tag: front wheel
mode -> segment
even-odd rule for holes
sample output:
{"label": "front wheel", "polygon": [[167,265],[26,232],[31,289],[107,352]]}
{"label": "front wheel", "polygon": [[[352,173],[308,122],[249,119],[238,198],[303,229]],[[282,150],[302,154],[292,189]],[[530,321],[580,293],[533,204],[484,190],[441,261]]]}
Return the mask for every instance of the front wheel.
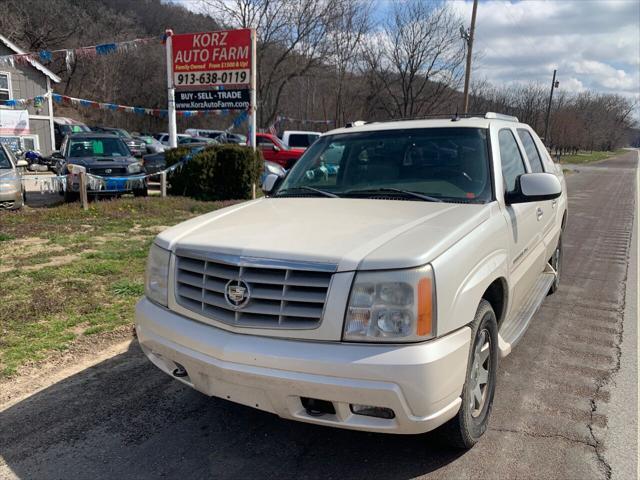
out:
{"label": "front wheel", "polygon": [[79,192],[70,191],[66,189],[63,194],[64,196],[64,200],[66,203],[70,203],[78,201],[80,197]]}
{"label": "front wheel", "polygon": [[468,361],[466,378],[461,397],[462,401],[460,409],[455,417],[442,427],[450,444],[455,447],[463,449],[468,449],[474,446],[485,432],[487,428],[494,397],[497,374],[498,350],[498,332],[496,316],[489,302],[483,299],[480,303],[471,326],[471,334],[472,342]]}
{"label": "front wheel", "polygon": [[145,186],[145,188],[135,189],[134,188],[133,193],[134,197],[147,197],[148,195],[148,190]]}

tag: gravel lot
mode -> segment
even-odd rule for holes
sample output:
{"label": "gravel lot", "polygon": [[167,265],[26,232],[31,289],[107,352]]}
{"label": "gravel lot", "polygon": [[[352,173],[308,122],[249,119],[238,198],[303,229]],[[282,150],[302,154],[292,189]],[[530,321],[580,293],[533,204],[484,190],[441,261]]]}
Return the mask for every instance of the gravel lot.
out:
{"label": "gravel lot", "polygon": [[632,478],[637,468],[637,357],[637,320],[632,306],[637,286],[637,256],[631,247],[634,224],[638,155],[634,150],[611,160],[583,167],[569,175],[570,211],[565,241],[564,279],[560,291],[547,299],[521,343],[500,366],[495,407],[487,436],[471,451],[464,453],[446,450],[436,434],[408,437],[345,431],[285,421],[274,416],[216,399],[207,398],[162,374],[145,359],[135,342],[115,355],[58,381],[23,400],[0,407],[0,478],[259,478],[396,478]]}

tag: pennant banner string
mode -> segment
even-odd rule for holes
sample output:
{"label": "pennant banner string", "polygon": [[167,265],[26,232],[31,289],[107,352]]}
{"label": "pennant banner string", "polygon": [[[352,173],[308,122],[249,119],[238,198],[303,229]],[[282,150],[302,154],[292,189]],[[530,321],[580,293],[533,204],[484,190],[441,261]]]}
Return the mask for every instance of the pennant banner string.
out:
{"label": "pennant banner string", "polygon": [[91,57],[107,55],[118,52],[125,52],[144,44],[155,41],[162,40],[162,36],[149,37],[119,42],[106,43],[97,45],[73,48],[46,50],[41,50],[37,52],[33,52],[5,55],[0,55],[0,65],[9,65],[13,67],[16,63],[19,64],[34,61],[38,61],[42,63],[48,63],[52,61],[55,54],[65,54],[65,63],[68,71],[77,57]]}

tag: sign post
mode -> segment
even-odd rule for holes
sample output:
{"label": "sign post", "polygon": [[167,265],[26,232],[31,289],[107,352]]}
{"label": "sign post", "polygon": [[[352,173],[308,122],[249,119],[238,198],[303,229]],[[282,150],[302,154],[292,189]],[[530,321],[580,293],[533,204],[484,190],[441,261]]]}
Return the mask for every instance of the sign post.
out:
{"label": "sign post", "polygon": [[257,146],[256,147],[257,103],[257,82],[256,47],[257,43],[256,36],[256,29],[251,29],[251,72],[250,95],[250,117],[249,121],[250,137],[250,144],[254,151],[256,150]]}
{"label": "sign post", "polygon": [[168,103],[169,146],[173,148],[177,147],[177,128],[175,102],[175,92],[173,74],[173,64],[172,41],[173,31],[169,29],[165,31],[166,39],[166,51],[167,73],[167,83],[168,89],[167,91]]}

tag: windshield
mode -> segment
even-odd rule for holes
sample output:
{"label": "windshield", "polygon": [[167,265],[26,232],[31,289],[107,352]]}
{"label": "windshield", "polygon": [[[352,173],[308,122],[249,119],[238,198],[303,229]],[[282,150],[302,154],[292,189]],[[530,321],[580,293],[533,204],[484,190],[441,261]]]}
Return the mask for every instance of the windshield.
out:
{"label": "windshield", "polygon": [[276,196],[309,196],[320,190],[325,194],[341,196],[434,200],[475,203],[483,203],[491,200],[492,195],[487,136],[486,128],[440,128],[391,130],[340,134],[322,137],[313,144],[298,161],[280,186]]}
{"label": "windshield", "polygon": [[115,137],[111,138],[99,138],[71,139],[69,149],[69,156],[73,158],[84,157],[122,157],[131,155],[129,150],[120,138]]}
{"label": "windshield", "polygon": [[14,168],[8,156],[5,152],[4,148],[0,147],[0,169],[10,169]]}
{"label": "windshield", "polygon": [[130,134],[126,131],[121,129],[114,129],[112,130],[107,130],[107,132],[114,133],[118,135],[120,137],[128,139],[132,138]]}
{"label": "windshield", "polygon": [[288,143],[289,147],[299,147],[306,148],[310,146],[319,136],[318,134],[292,134],[289,136]]}
{"label": "windshield", "polygon": [[257,146],[262,149],[267,149],[265,150],[273,149],[274,145],[278,147],[282,150],[289,150],[289,147],[284,144],[280,139],[274,136],[264,136],[260,135],[262,136],[257,136]]}
{"label": "windshield", "polygon": [[76,124],[72,125],[60,125],[60,129],[62,133],[66,134],[77,133],[87,132],[92,131],[86,125]]}

